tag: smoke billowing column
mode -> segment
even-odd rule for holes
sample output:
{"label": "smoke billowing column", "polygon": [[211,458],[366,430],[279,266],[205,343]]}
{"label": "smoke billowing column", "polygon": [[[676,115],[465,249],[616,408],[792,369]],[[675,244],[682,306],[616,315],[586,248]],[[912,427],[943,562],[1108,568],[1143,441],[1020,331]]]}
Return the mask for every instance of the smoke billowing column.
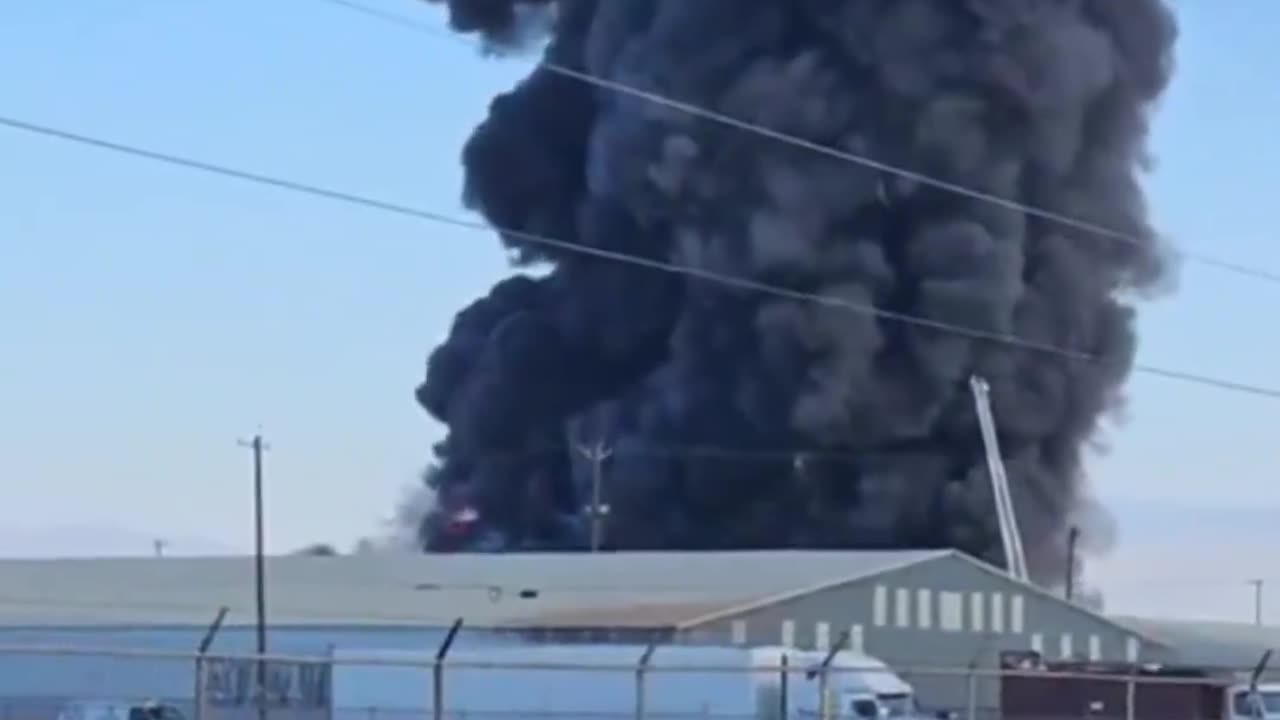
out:
{"label": "smoke billowing column", "polygon": [[1150,107],[1168,83],[1176,28],[1161,0],[451,0],[453,26],[510,45],[541,23],[551,28],[547,60],[794,135],[1127,233],[1140,242],[1121,242],[929,187],[592,86],[541,68],[496,101],[464,150],[466,202],[496,225],[755,280],[1098,355],[1102,362],[1086,363],[553,250],[504,237],[523,263],[550,265],[549,275],[514,275],[457,316],[449,340],[432,354],[418,400],[450,429],[426,478],[439,500],[420,528],[425,549],[584,548],[586,471],[572,451],[573,443],[605,440],[615,448],[609,471],[610,543],[626,548],[955,547],[993,559],[998,535],[966,378],[975,371],[988,378],[1032,571],[1046,578],[1060,575],[1067,522],[1089,504],[1081,480],[1081,448],[1119,398],[1135,350],[1134,311],[1119,298],[1156,285],[1165,272],[1139,186]]}

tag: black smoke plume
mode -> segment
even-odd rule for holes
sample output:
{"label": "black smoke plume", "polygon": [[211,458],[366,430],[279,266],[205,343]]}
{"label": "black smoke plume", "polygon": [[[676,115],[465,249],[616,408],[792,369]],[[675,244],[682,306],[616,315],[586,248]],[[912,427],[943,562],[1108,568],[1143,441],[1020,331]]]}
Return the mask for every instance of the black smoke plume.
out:
{"label": "black smoke plume", "polygon": [[432,353],[418,400],[449,431],[426,478],[438,501],[418,532],[425,550],[585,548],[592,468],[578,447],[601,442],[614,450],[605,468],[606,547],[636,549],[956,547],[998,561],[995,517],[967,378],[974,372],[987,377],[1030,562],[1038,578],[1055,578],[1064,570],[1064,530],[1089,500],[1082,480],[1082,449],[1119,398],[1135,349],[1134,293],[1157,287],[1169,271],[1148,222],[1140,181],[1150,109],[1170,78],[1176,29],[1171,11],[1154,0],[447,0],[453,28],[479,34],[491,48],[529,48],[533,28],[545,29],[544,60],[977,190],[1119,230],[1138,240],[1123,242],[881,172],[584,83],[540,65],[515,88],[497,98],[464,149],[465,202],[496,226],[768,283],[1095,355],[1099,362],[1084,362],[567,252],[508,235],[502,241],[527,271],[504,280],[457,316],[447,341]]}

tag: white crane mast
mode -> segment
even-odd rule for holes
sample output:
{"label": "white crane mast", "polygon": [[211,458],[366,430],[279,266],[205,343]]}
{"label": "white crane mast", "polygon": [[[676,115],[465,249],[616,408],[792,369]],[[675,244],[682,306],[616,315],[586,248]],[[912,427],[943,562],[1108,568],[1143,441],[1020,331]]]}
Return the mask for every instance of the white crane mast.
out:
{"label": "white crane mast", "polygon": [[999,447],[994,417],[990,403],[988,382],[975,374],[969,380],[980,425],[988,469],[992,484],[994,500],[1005,557],[1007,571],[1017,579],[1025,582],[1029,581],[1022,541],[1010,493],[1008,480]]}

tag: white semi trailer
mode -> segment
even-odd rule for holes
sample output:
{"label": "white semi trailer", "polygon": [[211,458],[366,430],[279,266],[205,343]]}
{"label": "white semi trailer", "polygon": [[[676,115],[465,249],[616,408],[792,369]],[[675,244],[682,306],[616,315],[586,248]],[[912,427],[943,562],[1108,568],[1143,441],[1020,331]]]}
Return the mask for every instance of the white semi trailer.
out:
{"label": "white semi trailer", "polygon": [[[641,716],[654,720],[729,718],[740,720],[913,718],[919,715],[912,687],[875,658],[850,652],[836,653],[826,674],[804,671],[819,667],[827,653],[776,647],[749,648],[694,646],[660,646],[651,650],[641,645],[536,645],[458,649],[448,654],[439,695],[448,720],[532,719],[619,720]],[[335,649],[332,692],[335,718],[373,711],[429,717],[436,697],[432,653]],[[643,673],[623,668],[640,668],[647,652]],[[780,666],[790,667],[785,683]],[[821,700],[824,688],[827,701],[825,712]],[[396,663],[416,663],[415,668]]]}

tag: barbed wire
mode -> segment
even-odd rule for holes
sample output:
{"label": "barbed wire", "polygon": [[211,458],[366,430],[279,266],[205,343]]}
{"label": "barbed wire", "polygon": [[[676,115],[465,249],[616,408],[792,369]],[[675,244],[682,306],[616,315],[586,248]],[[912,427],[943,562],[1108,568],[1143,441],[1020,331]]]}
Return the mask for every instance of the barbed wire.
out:
{"label": "barbed wire", "polygon": [[[429,668],[435,666],[434,647],[418,650],[392,649],[363,649],[334,655],[269,653],[265,654],[187,651],[115,646],[28,644],[0,643],[0,656],[92,657],[186,661],[264,662],[273,664]],[[1203,684],[1210,678],[1165,676],[1153,674],[1141,663],[1110,661],[1085,662],[1066,660],[1060,664],[1100,667],[1111,666],[1117,671],[1107,672],[1043,669],[928,664],[888,666],[864,661],[833,664],[827,671],[832,675],[847,673],[880,673],[904,676],[949,676],[991,678],[1014,677],[1092,680],[1126,684],[1133,681],[1156,685]],[[444,664],[449,670],[531,670],[594,673],[634,673],[642,667],[651,672],[736,674],[761,673],[809,675],[814,669],[814,663],[766,663],[752,665],[684,662],[641,665],[639,656],[644,650],[638,646],[634,662],[477,659],[484,649],[468,658],[469,650],[459,650],[454,658],[446,657]],[[1252,665],[1197,665],[1199,670],[1242,673],[1252,670]],[[800,658],[820,651],[796,649],[785,651],[790,656]],[[677,643],[657,645],[664,650],[699,649]],[[506,648],[506,650],[528,652],[530,648]]]}

